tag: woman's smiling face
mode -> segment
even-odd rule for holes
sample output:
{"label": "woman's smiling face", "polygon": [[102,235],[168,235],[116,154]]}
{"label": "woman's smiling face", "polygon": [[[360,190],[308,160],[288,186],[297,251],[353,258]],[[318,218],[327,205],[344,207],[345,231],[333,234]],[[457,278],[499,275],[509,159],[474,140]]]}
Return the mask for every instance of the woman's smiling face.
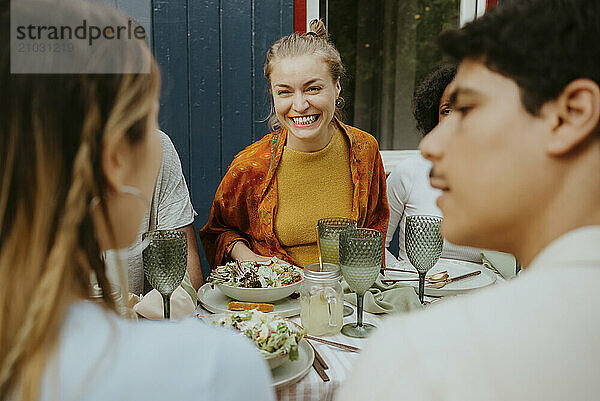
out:
{"label": "woman's smiling face", "polygon": [[282,126],[288,129],[287,145],[296,150],[309,152],[319,150],[325,147],[329,142],[331,135],[329,127],[335,112],[335,102],[341,90],[339,82],[333,81],[328,66],[319,55],[304,55],[291,58],[283,58],[275,63],[270,76],[272,96],[277,117]]}

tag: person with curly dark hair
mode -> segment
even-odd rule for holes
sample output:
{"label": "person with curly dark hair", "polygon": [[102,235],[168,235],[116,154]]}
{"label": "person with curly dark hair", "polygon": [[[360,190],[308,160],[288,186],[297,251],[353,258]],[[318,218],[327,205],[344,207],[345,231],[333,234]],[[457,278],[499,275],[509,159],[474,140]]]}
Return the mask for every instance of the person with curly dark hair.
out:
{"label": "person with curly dark hair", "polygon": [[388,319],[369,340],[337,398],[341,400],[503,400],[597,400],[600,393],[600,321],[595,317],[600,309],[600,297],[596,296],[600,276],[600,56],[600,2],[587,0],[519,0],[497,8],[459,30],[443,33],[439,40],[442,50],[460,62],[450,95],[453,112],[420,142],[420,151],[433,165],[430,182],[443,193],[436,201],[443,213],[442,234],[452,242],[513,253],[524,267],[523,273],[513,280],[417,313]]}
{"label": "person with curly dark hair", "polygon": [[456,71],[456,65],[450,64],[444,64],[432,72],[419,84],[415,90],[412,101],[413,107],[413,114],[415,118],[417,131],[424,136],[432,130],[451,110],[449,106],[449,91],[447,88],[454,78]]}
{"label": "person with curly dark hair", "polygon": [[[387,179],[387,194],[390,211],[390,219],[388,225],[386,239],[386,247],[388,248],[396,230],[399,228],[398,255],[399,260],[408,260],[405,248],[405,222],[408,215],[431,215],[442,216],[442,212],[435,204],[435,200],[441,194],[440,190],[431,187],[429,183],[429,173],[432,164],[420,155],[414,155],[399,161],[393,168]],[[450,100],[449,96],[456,70],[456,65],[445,64],[441,66],[429,74],[416,88],[413,98],[413,111],[416,122],[417,131],[424,136],[432,130],[445,118],[451,113]],[[441,257],[446,258],[477,262],[481,262],[480,249],[457,246],[446,241]],[[393,263],[395,257],[386,248],[386,261]]]}

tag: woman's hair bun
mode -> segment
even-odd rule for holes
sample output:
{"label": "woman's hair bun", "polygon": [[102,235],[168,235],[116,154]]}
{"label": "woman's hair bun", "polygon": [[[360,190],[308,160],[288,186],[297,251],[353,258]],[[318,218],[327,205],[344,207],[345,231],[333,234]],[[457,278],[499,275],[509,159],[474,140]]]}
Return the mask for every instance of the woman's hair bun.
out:
{"label": "woman's hair bun", "polygon": [[319,19],[314,19],[310,22],[309,27],[309,33],[313,34],[320,38],[327,40],[329,37],[327,30],[323,21]]}

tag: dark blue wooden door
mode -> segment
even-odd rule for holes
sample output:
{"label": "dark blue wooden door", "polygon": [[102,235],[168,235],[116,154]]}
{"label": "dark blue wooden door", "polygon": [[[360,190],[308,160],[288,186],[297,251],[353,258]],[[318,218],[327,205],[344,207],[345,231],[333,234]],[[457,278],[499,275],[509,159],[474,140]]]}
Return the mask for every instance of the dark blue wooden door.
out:
{"label": "dark blue wooden door", "polygon": [[[154,54],[162,70],[162,88],[159,123],[162,129],[170,135],[179,153],[195,209],[198,213],[195,223],[196,232],[207,221],[216,188],[235,154],[268,132],[265,121],[269,110],[266,81],[263,75],[263,65],[267,49],[274,40],[293,31],[293,0],[152,0],[152,41]],[[206,277],[209,267],[200,246],[201,260]]]}

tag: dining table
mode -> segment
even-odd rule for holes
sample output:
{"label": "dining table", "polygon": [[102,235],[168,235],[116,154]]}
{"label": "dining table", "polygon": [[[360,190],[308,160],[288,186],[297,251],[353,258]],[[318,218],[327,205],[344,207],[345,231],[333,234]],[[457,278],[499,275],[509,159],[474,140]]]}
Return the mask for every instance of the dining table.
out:
{"label": "dining table", "polygon": [[[366,346],[370,338],[352,338],[340,333],[332,336],[324,336],[316,338],[358,348],[358,352],[349,351],[317,341],[311,339],[307,339],[315,353],[318,353],[327,366],[324,371],[327,377],[327,381],[321,377],[314,366],[309,367],[307,374],[281,385],[275,387],[276,400],[283,401],[324,401],[331,400],[347,378],[353,366],[360,357],[360,353]],[[433,307],[440,302],[456,296],[469,296],[470,292],[466,293],[429,296],[425,295],[423,309],[410,312],[411,313],[425,313],[427,309]],[[391,316],[390,314],[374,314],[363,311],[363,321],[372,324],[377,327],[381,327],[385,320]],[[481,270],[488,275],[495,276],[494,283],[505,281],[503,277],[497,273],[478,265]],[[356,307],[346,302],[345,304],[351,306],[354,311],[352,315],[344,317],[343,323],[353,323],[357,321]],[[198,305],[197,314],[206,315],[212,313]],[[289,317],[293,322],[300,324],[300,315]],[[406,267],[406,264],[396,264],[396,267]]]}

